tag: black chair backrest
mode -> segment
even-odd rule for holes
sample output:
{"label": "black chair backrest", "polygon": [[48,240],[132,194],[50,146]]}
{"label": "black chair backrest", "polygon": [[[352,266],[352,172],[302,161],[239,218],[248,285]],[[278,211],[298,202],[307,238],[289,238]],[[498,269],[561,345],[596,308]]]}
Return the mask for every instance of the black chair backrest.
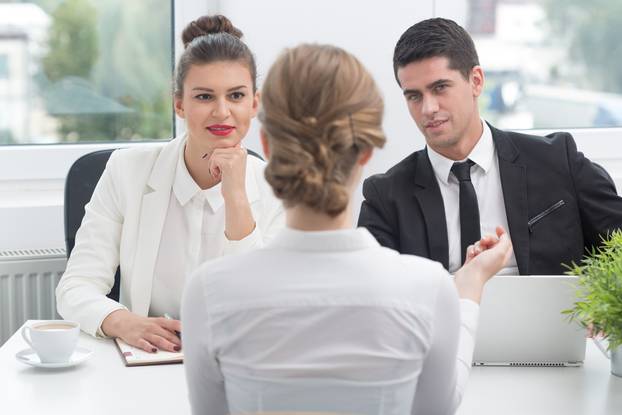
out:
{"label": "black chair backrest", "polygon": [[[64,200],[65,241],[67,257],[69,257],[74,247],[76,234],[80,226],[85,212],[84,207],[90,200],[94,190],[105,168],[107,162],[114,149],[108,149],[93,152],[85,155],[76,160],[71,167],[66,178]],[[117,269],[114,285],[108,297],[119,302],[120,269]]]}
{"label": "black chair backrest", "polygon": [[257,158],[263,161],[264,161],[263,157],[259,155],[259,154],[252,150],[248,149],[246,149],[248,154]]}

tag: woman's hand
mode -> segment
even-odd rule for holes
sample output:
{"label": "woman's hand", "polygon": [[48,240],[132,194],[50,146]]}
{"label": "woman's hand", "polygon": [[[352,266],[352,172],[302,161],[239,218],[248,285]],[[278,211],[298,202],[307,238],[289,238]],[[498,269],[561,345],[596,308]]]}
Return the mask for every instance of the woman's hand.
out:
{"label": "woman's hand", "polygon": [[106,317],[102,323],[102,330],[105,335],[112,337],[119,337],[127,343],[148,352],[154,353],[159,349],[174,352],[181,350],[181,340],[177,335],[181,330],[181,321],[169,319],[162,317],[155,317],[157,318],[139,316],[127,310],[123,309],[114,311]]}
{"label": "woman's hand", "polygon": [[511,255],[512,251],[512,246],[511,241],[505,230],[501,227],[496,227],[496,235],[487,235],[474,244],[468,247],[465,263],[455,274],[455,282],[460,298],[471,299],[479,304],[481,297],[481,293],[486,282],[493,276],[502,269]]}
{"label": "woman's hand", "polygon": [[595,327],[593,323],[589,323],[587,326],[587,337],[590,338],[602,339],[602,338],[606,337],[606,334],[602,331],[595,329]]}
{"label": "woman's hand", "polygon": [[208,160],[210,173],[214,178],[222,183],[222,194],[225,201],[238,199],[243,199],[247,201],[245,184],[247,151],[238,144],[234,147],[226,148],[218,148],[213,151]]}
{"label": "woman's hand", "polygon": [[223,148],[215,149],[208,160],[210,174],[222,183],[222,193],[225,204],[225,236],[230,240],[241,240],[250,234],[255,229],[255,223],[246,192],[246,171],[247,151],[239,145],[229,148]]}

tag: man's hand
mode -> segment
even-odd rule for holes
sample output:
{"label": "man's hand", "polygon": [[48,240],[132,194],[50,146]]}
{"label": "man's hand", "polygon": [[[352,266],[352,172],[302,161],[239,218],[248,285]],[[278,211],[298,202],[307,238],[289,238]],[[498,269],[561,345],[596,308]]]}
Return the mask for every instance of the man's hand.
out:
{"label": "man's hand", "polygon": [[173,352],[181,351],[181,341],[175,332],[181,332],[181,322],[178,320],[167,319],[163,317],[155,317],[157,318],[139,316],[127,310],[116,310],[107,316],[102,323],[102,330],[105,335],[112,337],[119,337],[127,343],[148,352],[156,353],[158,349]]}

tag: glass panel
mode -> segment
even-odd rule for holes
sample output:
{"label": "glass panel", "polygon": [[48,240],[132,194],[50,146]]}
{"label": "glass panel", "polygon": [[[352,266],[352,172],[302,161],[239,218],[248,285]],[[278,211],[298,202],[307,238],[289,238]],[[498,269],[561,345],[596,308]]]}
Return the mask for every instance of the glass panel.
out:
{"label": "glass panel", "polygon": [[121,0],[39,0],[4,2],[0,0],[0,144],[17,144],[159,139],[171,139],[173,124],[171,97],[172,59],[172,0],[125,1]]}
{"label": "glass panel", "polygon": [[0,79],[4,79],[8,78],[8,54],[4,53],[6,54],[0,54]]}
{"label": "glass panel", "polygon": [[619,40],[622,35],[622,2],[615,0],[467,0],[466,28],[473,36],[486,77],[486,87],[480,103],[483,116],[500,128],[558,128],[622,126],[622,47]]}

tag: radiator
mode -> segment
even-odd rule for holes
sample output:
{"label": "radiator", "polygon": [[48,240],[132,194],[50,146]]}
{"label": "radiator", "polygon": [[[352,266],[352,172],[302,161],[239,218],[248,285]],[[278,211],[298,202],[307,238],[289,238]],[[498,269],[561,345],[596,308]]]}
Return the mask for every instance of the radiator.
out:
{"label": "radiator", "polygon": [[55,289],[64,271],[66,264],[65,248],[50,248],[46,249],[0,250],[0,346],[28,319],[55,319],[60,318],[56,312]]}

